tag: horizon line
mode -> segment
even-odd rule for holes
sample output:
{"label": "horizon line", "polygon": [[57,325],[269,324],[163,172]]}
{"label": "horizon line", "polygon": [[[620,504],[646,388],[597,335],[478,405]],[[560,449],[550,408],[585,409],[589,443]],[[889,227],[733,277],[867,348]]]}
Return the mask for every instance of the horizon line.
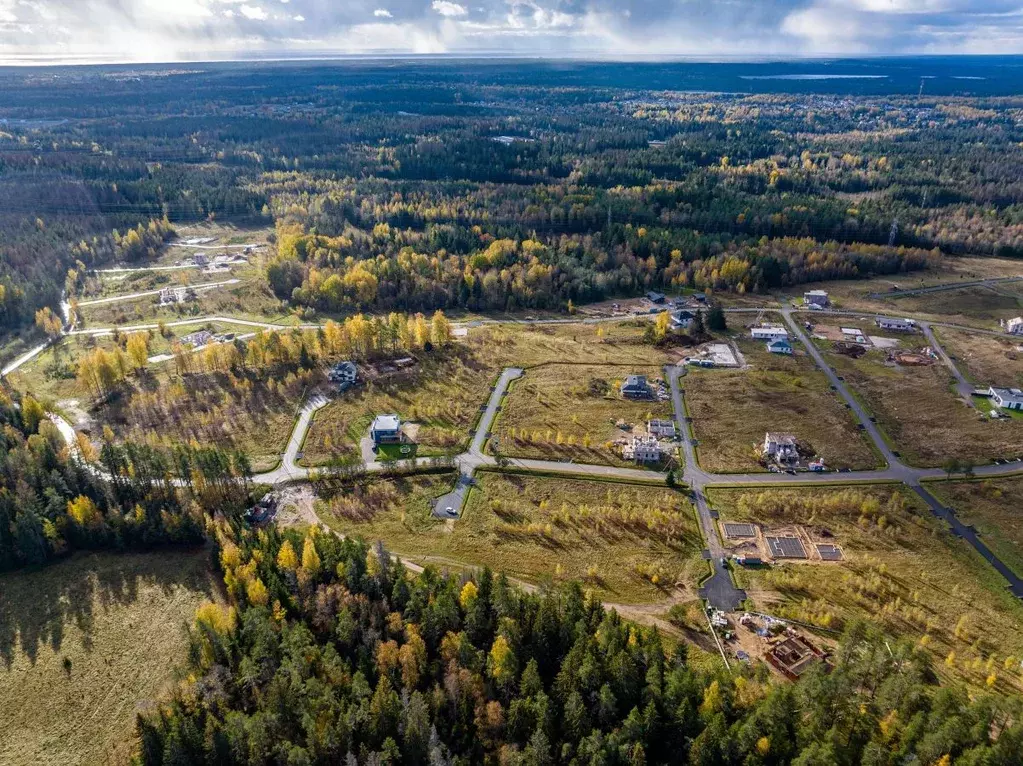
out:
{"label": "horizon line", "polygon": [[426,53],[381,51],[368,53],[327,53],[308,55],[229,56],[221,58],[185,58],[161,61],[136,61],[120,59],[106,59],[88,54],[59,57],[25,55],[21,57],[0,59],[0,69],[60,68],[69,67],[158,67],[233,64],[315,63],[367,61],[437,60],[460,61],[507,61],[601,63],[680,63],[705,64],[831,62],[896,59],[977,58],[1023,58],[1023,53],[867,53],[853,55],[846,53],[766,54],[755,55],[735,54],[614,54],[580,52],[567,54],[545,53],[470,52]]}

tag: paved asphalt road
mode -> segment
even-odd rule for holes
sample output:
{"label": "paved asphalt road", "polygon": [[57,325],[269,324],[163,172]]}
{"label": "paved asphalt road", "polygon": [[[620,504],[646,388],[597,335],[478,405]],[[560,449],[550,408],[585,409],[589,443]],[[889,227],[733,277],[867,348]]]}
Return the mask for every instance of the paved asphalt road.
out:
{"label": "paved asphalt road", "polygon": [[520,377],[524,371],[519,368],[506,368],[495,385],[487,404],[479,420],[468,451],[456,459],[456,464],[459,470],[458,479],[452,491],[440,497],[435,501],[433,515],[439,518],[457,518],[460,514],[467,494],[474,481],[473,474],[479,466],[487,464],[496,464],[496,460],[482,454],[488,435],[505,396],[512,381]]}
{"label": "paved asphalt road", "polygon": [[713,607],[733,612],[746,597],[746,593],[735,586],[732,576],[725,563],[726,552],[721,542],[715,520],[704,492],[711,475],[699,468],[690,424],[686,418],[682,392],[678,379],[685,374],[684,368],[668,366],[665,371],[669,384],[678,431],[681,437],[685,464],[683,477],[691,489],[691,497],[697,510],[697,514],[702,533],[707,546],[705,556],[710,560],[712,574],[704,583],[700,593]]}
{"label": "paved asphalt road", "polygon": [[876,292],[867,294],[865,297],[879,299],[890,299],[923,294],[981,286],[988,287],[1004,283],[1023,281],[1023,277],[1017,276],[969,281],[957,283],[949,283],[920,288],[891,290],[886,292]]}
{"label": "paved asphalt road", "polygon": [[970,383],[956,365],[933,333],[930,323],[921,321],[919,324],[931,348],[936,352],[943,363],[950,371],[955,379],[957,392],[970,407],[976,409],[972,394],[975,387]]}

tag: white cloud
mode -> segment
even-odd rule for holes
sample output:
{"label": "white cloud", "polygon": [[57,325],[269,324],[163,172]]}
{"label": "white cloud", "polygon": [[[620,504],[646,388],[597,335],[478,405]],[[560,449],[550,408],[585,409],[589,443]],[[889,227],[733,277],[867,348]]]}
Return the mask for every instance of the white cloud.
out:
{"label": "white cloud", "polygon": [[431,7],[433,10],[442,16],[450,18],[465,16],[468,14],[468,9],[464,6],[449,0],[433,0]]}
{"label": "white cloud", "polygon": [[268,13],[262,7],[256,6],[243,5],[239,8],[241,15],[248,19],[262,21],[268,19]]}
{"label": "white cloud", "polygon": [[160,61],[369,52],[390,53],[505,53],[511,56],[649,57],[660,56],[740,57],[863,54],[1023,53],[1023,0],[655,0],[267,0],[0,0],[0,63],[31,58],[41,60]]}

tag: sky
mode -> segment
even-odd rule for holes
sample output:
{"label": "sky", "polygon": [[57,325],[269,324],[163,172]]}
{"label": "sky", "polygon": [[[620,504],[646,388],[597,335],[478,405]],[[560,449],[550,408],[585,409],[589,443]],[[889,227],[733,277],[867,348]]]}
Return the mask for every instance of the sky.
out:
{"label": "sky", "polygon": [[733,58],[870,55],[1023,53],[1023,0],[0,0],[0,63],[79,62],[162,62],[258,58],[295,58],[349,55],[428,54],[614,58],[656,57]]}

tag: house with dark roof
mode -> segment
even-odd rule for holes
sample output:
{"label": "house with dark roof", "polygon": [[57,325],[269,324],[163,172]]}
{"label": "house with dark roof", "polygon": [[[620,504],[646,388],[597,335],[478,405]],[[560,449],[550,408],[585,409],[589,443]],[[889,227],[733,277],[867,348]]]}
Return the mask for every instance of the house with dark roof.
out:
{"label": "house with dark roof", "polygon": [[679,310],[674,312],[670,316],[670,327],[674,330],[684,330],[689,329],[695,319],[695,314],[687,310]]}
{"label": "house with dark roof", "polygon": [[646,376],[640,375],[629,375],[621,385],[620,392],[623,397],[632,399],[649,398],[651,395],[651,389],[647,381]]}
{"label": "house with dark roof", "polygon": [[665,300],[665,295],[654,291],[650,291],[646,293],[647,299],[653,303],[658,304],[662,304]]}

